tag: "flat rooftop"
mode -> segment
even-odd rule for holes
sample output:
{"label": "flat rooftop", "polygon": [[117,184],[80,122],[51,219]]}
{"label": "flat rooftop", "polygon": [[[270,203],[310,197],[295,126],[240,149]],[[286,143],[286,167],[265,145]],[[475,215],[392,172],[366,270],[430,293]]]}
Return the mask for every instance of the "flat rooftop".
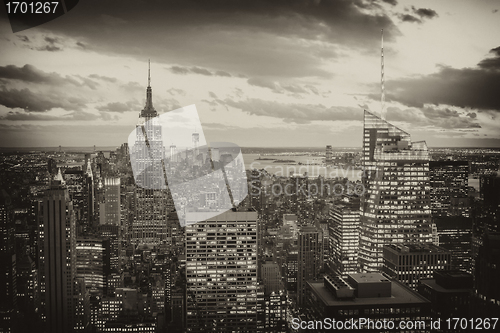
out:
{"label": "flat rooftop", "polygon": [[331,307],[344,306],[369,305],[413,304],[424,304],[430,302],[422,296],[397,282],[391,281],[391,297],[356,298],[350,299],[337,299],[332,292],[329,291],[324,285],[324,281],[309,281],[308,283],[317,297],[327,306]]}
{"label": "flat rooftop", "polygon": [[358,284],[367,283],[386,282],[390,281],[390,280],[380,273],[355,273],[353,274],[349,274],[350,277]]}
{"label": "flat rooftop", "polygon": [[472,288],[466,288],[448,289],[443,287],[437,283],[435,279],[424,279],[420,280],[421,285],[426,285],[433,289],[434,290],[441,293],[453,293],[462,292],[466,293],[470,292]]}
{"label": "flat rooftop", "polygon": [[448,253],[449,251],[443,248],[438,246],[431,243],[401,243],[397,244],[389,244],[384,246],[397,252],[402,253]]}

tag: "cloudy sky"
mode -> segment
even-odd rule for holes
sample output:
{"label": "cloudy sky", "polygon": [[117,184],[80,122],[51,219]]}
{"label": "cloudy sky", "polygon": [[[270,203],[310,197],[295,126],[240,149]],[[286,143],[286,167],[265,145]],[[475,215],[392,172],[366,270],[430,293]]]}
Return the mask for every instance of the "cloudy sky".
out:
{"label": "cloudy sky", "polygon": [[153,98],[155,108],[161,113],[192,104],[196,105],[207,141],[228,141],[247,147],[309,146],[361,147],[362,142],[362,117],[364,108],[380,112],[380,36],[384,28],[385,71],[387,120],[408,131],[414,140],[426,140],[429,146],[468,146],[500,147],[500,2],[493,0],[476,1],[336,0],[184,0],[168,1],[114,0],[84,0],[65,15],[43,25],[16,33],[12,32],[4,7],[0,8],[0,146],[115,146],[127,141],[128,134],[134,129],[145,100],[148,60],[151,59]]}

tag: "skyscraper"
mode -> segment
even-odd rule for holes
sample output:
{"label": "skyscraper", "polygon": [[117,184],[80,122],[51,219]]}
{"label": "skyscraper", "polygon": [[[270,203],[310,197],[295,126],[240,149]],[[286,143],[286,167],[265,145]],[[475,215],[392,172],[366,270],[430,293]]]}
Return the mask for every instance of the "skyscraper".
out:
{"label": "skyscraper", "polygon": [[362,271],[376,271],[381,269],[383,264],[383,256],[382,251],[383,245],[391,243],[414,242],[432,242],[429,173],[429,157],[427,145],[424,141],[412,142],[409,134],[370,112],[365,110],[364,117],[363,162],[364,172],[363,182],[364,194],[361,199],[361,230],[359,259]]}
{"label": "skyscraper", "polygon": [[317,278],[322,268],[323,260],[322,232],[312,226],[305,226],[299,231],[298,240],[298,262],[297,285],[297,296],[299,305],[303,305],[306,286],[307,281],[313,279]]}
{"label": "skyscraper", "polygon": [[350,273],[358,273],[358,259],[360,228],[359,205],[359,197],[345,197],[342,202],[332,207],[330,211],[330,220],[329,244],[330,249],[329,254],[330,268],[337,274],[345,277]]}
{"label": "skyscraper", "polygon": [[431,208],[433,217],[460,216],[469,217],[470,205],[468,195],[468,176],[469,165],[468,161],[430,161],[429,167],[430,175],[431,197]]}
{"label": "skyscraper", "polygon": [[[257,326],[257,249],[258,245],[257,236],[257,213],[229,211],[204,221],[192,224],[187,220],[186,233],[186,266],[187,300],[187,331],[194,332],[209,331],[213,330],[219,332],[256,332]],[[197,221],[199,213],[192,213],[190,217]]]}
{"label": "skyscraper", "polygon": [[166,180],[164,176],[164,172],[163,161],[165,153],[162,138],[162,130],[157,111],[153,108],[152,93],[152,89],[150,85],[150,77],[148,74],[148,86],[146,92],[146,103],[144,109],[139,113],[140,120],[136,127],[136,141],[130,149],[130,156],[133,167],[136,186],[134,191],[135,205],[135,209],[134,220],[132,224],[131,239],[133,243],[159,244],[166,239],[167,219],[167,215],[168,211],[167,202]]}
{"label": "skyscraper", "polygon": [[60,174],[52,182],[50,187],[46,192],[42,203],[39,236],[39,249],[40,253],[39,260],[39,268],[41,276],[41,283],[42,299],[45,306],[45,313],[47,328],[47,332],[65,333],[73,330],[74,309],[73,294],[76,271],[76,231],[72,203],[67,189]]}
{"label": "skyscraper", "polygon": [[120,226],[121,222],[120,192],[120,178],[104,178],[104,204],[103,209],[100,210],[100,224],[108,224]]}

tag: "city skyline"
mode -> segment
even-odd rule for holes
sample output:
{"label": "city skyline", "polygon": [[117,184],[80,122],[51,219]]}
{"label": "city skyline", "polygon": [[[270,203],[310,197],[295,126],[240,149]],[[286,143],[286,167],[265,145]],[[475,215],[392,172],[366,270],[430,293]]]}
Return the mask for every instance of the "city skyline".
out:
{"label": "city skyline", "polygon": [[500,121],[497,116],[500,105],[493,88],[500,82],[499,66],[500,48],[491,31],[498,26],[498,4],[492,1],[474,2],[389,1],[370,2],[326,1],[296,1],[287,5],[275,2],[240,2],[230,6],[215,1],[156,4],[149,7],[126,1],[117,9],[112,2],[82,2],[65,16],[40,26],[13,34],[3,10],[0,21],[0,90],[0,137],[3,147],[72,146],[117,146],[123,143],[137,122],[137,112],[145,106],[143,90],[147,81],[147,60],[151,58],[151,85],[155,90],[155,106],[160,114],[187,105],[196,104],[208,142],[229,141],[245,147],[361,147],[363,109],[380,112],[380,30],[384,29],[385,76],[387,120],[405,130],[411,131],[415,141],[426,140],[429,147],[499,147]]}

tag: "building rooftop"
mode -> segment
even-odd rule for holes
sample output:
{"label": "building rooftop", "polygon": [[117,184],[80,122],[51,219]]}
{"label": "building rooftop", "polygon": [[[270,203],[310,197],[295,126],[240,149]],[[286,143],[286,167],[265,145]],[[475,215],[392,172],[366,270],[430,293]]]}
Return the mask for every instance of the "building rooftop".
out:
{"label": "building rooftop", "polygon": [[431,252],[436,253],[448,253],[449,251],[443,248],[438,246],[431,243],[406,243],[402,244],[390,244],[383,246],[393,250],[400,253],[427,253]]}
{"label": "building rooftop", "polygon": [[419,304],[426,303],[429,301],[402,284],[396,281],[391,281],[391,297],[371,297],[343,299],[336,298],[332,292],[328,290],[323,281],[308,281],[307,283],[311,288],[315,295],[327,306],[333,307],[338,306],[372,305],[397,304]]}
{"label": "building rooftop", "polygon": [[472,290],[472,288],[446,288],[437,283],[435,279],[421,279],[420,282],[423,285],[425,285],[436,291],[440,293],[451,293],[464,292],[468,292]]}

